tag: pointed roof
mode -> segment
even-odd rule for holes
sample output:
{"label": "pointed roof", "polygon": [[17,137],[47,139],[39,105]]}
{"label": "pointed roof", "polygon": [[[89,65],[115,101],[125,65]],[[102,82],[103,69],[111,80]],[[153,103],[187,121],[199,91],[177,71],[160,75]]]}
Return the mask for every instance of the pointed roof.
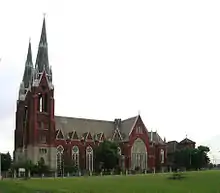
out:
{"label": "pointed roof", "polygon": [[123,139],[120,132],[118,128],[117,129],[116,128],[112,137],[113,141],[122,141]]}
{"label": "pointed roof", "polygon": [[41,73],[45,70],[48,75],[49,73],[49,67],[48,50],[47,38],[46,31],[46,22],[44,17],[43,22],[43,24],[41,34],[40,40],[38,48],[37,58],[36,61],[35,68],[38,67],[39,74],[40,73]]}
{"label": "pointed roof", "polygon": [[47,40],[46,29],[46,25],[45,18],[44,16],[43,22],[41,35],[40,42],[41,43],[46,45],[47,44]]}
{"label": "pointed roof", "polygon": [[31,42],[29,39],[29,43],[27,57],[25,66],[29,66],[33,67],[32,56]]}
{"label": "pointed roof", "polygon": [[186,138],[179,142],[181,144],[190,144],[195,143],[195,142],[191,140],[186,137]]}
{"label": "pointed roof", "polygon": [[122,121],[120,129],[119,129],[121,132],[123,140],[128,140],[129,138],[130,133],[133,127],[139,116],[140,115],[136,116],[126,119]]}
{"label": "pointed roof", "polygon": [[23,77],[24,87],[27,88],[29,87],[29,83],[31,82],[32,78],[32,74],[33,66],[32,57],[31,42],[29,41],[28,51],[26,60],[25,64],[25,68]]}
{"label": "pointed roof", "polygon": [[150,131],[152,132],[148,132],[149,139],[150,137],[151,139],[151,135],[153,139],[152,139],[154,143],[158,144],[165,145],[166,143],[161,137],[156,130],[156,132]]}
{"label": "pointed roof", "polygon": [[75,130],[72,136],[73,141],[74,140],[78,140],[79,139],[77,134]]}
{"label": "pointed roof", "polygon": [[[122,141],[128,141],[129,139],[129,134],[131,130],[134,126],[137,120],[140,116],[141,115],[139,115],[121,121],[120,127],[115,128],[115,121],[99,120],[82,118],[68,117],[59,116],[55,116],[55,120],[56,130],[60,128],[62,128],[63,133],[66,137],[66,133],[72,132],[74,127],[75,132],[76,132],[79,139],[82,137],[86,138],[89,132],[92,135],[95,140],[99,140],[99,142],[104,135],[105,140],[106,139],[112,139],[113,135],[117,135],[119,134]],[[153,133],[153,141],[158,144],[165,144],[161,137],[160,137],[158,133],[154,132]],[[150,132],[148,134],[150,137]]]}

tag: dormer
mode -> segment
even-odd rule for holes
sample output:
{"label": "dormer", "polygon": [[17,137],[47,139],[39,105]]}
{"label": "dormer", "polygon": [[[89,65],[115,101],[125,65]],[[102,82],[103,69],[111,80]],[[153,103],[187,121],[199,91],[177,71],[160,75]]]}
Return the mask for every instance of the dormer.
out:
{"label": "dormer", "polygon": [[72,140],[79,140],[79,139],[78,135],[76,131],[73,131],[72,138]]}
{"label": "dormer", "polygon": [[119,129],[117,127],[114,131],[112,138],[113,141],[119,142],[123,140],[123,138]]}
{"label": "dormer", "polygon": [[85,132],[83,135],[85,141],[93,141],[93,138],[90,132]]}
{"label": "dormer", "polygon": [[64,133],[63,134],[62,129],[59,129],[57,132],[56,139],[59,140],[65,140]]}

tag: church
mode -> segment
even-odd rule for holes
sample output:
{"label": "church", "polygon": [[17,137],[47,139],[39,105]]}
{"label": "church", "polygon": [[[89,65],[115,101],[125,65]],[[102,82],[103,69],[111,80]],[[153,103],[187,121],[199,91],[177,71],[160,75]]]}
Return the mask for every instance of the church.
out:
{"label": "church", "polygon": [[54,93],[55,86],[53,84],[52,68],[49,64],[48,48],[46,28],[46,22],[44,17],[35,65],[33,65],[32,58],[31,42],[29,42],[27,57],[25,64],[23,78],[20,85],[16,111],[16,121],[14,149],[14,159],[16,163],[23,160],[30,160],[36,164],[40,159],[44,160],[45,164],[62,175],[65,159],[73,160],[80,170],[94,171],[94,166],[95,162],[94,155],[94,149],[105,140],[115,141],[118,145],[118,153],[120,157],[120,165],[122,169],[131,170],[137,169],[144,171],[149,171],[162,170],[166,167],[167,153],[167,148],[165,139],[163,140],[157,132],[148,131],[140,115],[128,118],[124,120],[117,118],[113,120],[96,120],[92,119],[58,116],[54,115],[55,100]]}

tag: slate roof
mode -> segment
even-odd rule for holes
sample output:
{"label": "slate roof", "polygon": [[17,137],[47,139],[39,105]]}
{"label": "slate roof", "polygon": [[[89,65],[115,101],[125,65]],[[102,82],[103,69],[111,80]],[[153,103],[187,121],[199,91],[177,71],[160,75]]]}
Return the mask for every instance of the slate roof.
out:
{"label": "slate roof", "polygon": [[195,143],[195,142],[187,138],[183,139],[181,142],[180,140],[180,144],[187,144],[185,143],[190,144]]}
{"label": "slate roof", "polygon": [[38,47],[38,51],[36,61],[35,68],[37,68],[40,73],[44,71],[44,68],[47,74],[51,73],[48,71],[50,71],[49,67],[48,50],[47,40],[46,29],[46,24],[45,19],[44,17],[43,23],[41,35],[39,45]]}
{"label": "slate roof", "polygon": [[23,78],[24,87],[27,88],[28,88],[31,81],[33,68],[32,55],[31,46],[31,42],[29,42],[27,57],[25,65],[25,68]]}
{"label": "slate roof", "polygon": [[[163,145],[167,144],[163,141],[165,140],[162,140],[162,139],[158,133],[157,132],[153,132],[153,140],[154,142],[159,144]],[[148,136],[152,135],[151,134],[151,132],[148,132]]]}
{"label": "slate roof", "polygon": [[176,141],[169,141],[167,144],[167,149],[168,153],[172,153],[176,151],[178,148],[178,144],[180,144]]}
{"label": "slate roof", "polygon": [[123,140],[126,140],[124,141],[128,140],[129,136],[129,134],[131,130],[138,118],[138,116],[134,116],[136,117],[133,117],[126,119],[121,122],[121,127],[119,129],[121,133]]}
{"label": "slate roof", "polygon": [[[55,124],[57,132],[55,133],[58,133],[59,129],[63,134],[65,139],[67,139],[69,135],[70,136],[75,132],[76,132],[79,138],[85,137],[88,132],[94,137],[95,136],[99,137],[103,133],[106,139],[112,139],[112,137],[115,131],[116,127],[116,121],[120,122],[118,126],[120,126],[118,128],[123,139],[123,141],[128,141],[130,132],[138,119],[139,115],[121,121],[120,119],[113,121],[100,120],[81,118],[68,117],[60,116],[55,116]],[[153,142],[161,144],[165,144],[164,142],[158,134],[157,132],[153,132]],[[150,132],[148,132],[148,136],[150,136]]]}
{"label": "slate roof", "polygon": [[114,122],[112,121],[97,120],[81,118],[66,117],[60,116],[55,116],[55,120],[56,130],[61,130],[66,138],[69,133],[77,131],[76,132],[79,137],[85,136],[84,135],[85,133],[90,132],[93,137],[95,134],[99,134],[103,132],[105,135],[105,137],[111,137],[113,132],[114,132]]}

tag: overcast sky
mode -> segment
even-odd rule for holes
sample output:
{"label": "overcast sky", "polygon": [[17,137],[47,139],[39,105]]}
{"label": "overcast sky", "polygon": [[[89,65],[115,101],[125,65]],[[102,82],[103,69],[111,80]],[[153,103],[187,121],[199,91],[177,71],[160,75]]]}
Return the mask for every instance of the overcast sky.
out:
{"label": "overcast sky", "polygon": [[46,13],[46,21],[49,52],[49,61],[53,69],[53,80],[55,87],[55,114],[59,115],[112,120],[116,118],[126,118],[137,115],[139,111],[148,130],[157,130],[161,136],[169,140],[181,140],[187,136],[199,144],[204,141],[210,141],[213,137],[220,136],[220,75],[220,1],[187,0],[181,1],[161,0],[145,1],[113,0],[109,1],[97,0],[66,1],[26,0],[15,1],[9,0],[0,2],[0,22],[1,26],[0,37],[0,86],[1,90],[0,107],[0,151],[13,151],[16,103],[19,87],[23,74],[29,40],[31,36],[34,64],[42,26],[43,13]]}

